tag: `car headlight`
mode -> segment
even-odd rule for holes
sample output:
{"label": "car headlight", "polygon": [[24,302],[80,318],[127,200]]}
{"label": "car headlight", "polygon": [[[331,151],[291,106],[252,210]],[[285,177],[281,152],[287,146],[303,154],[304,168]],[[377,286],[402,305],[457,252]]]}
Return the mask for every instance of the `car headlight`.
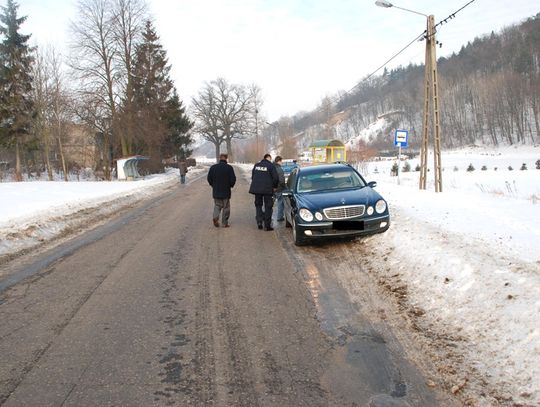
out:
{"label": "car headlight", "polygon": [[375,204],[375,209],[377,213],[381,214],[386,211],[387,205],[385,201],[381,199],[382,200],[377,201],[376,206]]}
{"label": "car headlight", "polygon": [[323,216],[320,212],[316,212],[315,214],[315,218],[319,221],[323,220]]}
{"label": "car headlight", "polygon": [[311,222],[314,218],[313,214],[307,209],[303,208],[301,208],[299,212],[299,215],[304,221]]}

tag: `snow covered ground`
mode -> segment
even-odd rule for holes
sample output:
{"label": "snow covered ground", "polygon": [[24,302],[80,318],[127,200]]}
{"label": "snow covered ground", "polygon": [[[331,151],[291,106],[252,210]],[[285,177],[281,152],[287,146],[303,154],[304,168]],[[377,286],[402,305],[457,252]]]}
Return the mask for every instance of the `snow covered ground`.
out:
{"label": "snow covered ground", "polygon": [[[22,250],[28,250],[43,242],[61,236],[68,230],[76,230],[86,224],[90,217],[94,223],[99,218],[107,218],[125,206],[162,192],[164,188],[178,185],[179,181],[178,169],[171,169],[164,174],[148,176],[136,181],[115,181],[111,182],[97,181],[65,182],[32,181],[19,183],[13,182],[0,182],[0,254],[0,260],[4,257]],[[201,168],[191,168],[187,175],[188,179],[196,176],[205,170]]]}
{"label": "snow covered ground", "polygon": [[[428,175],[428,190],[418,190],[419,172],[400,173],[400,180],[390,176],[391,161],[369,163],[366,178],[378,182],[376,189],[388,200],[393,223],[388,232],[369,239],[376,249],[372,260],[379,272],[406,285],[409,307],[422,310],[419,323],[451,338],[457,338],[452,345],[465,354],[471,366],[471,372],[461,372],[463,382],[467,382],[474,369],[490,379],[487,384],[498,399],[476,400],[479,405],[540,405],[540,170],[535,169],[535,162],[540,159],[540,147],[519,148],[507,147],[496,150],[473,148],[443,154],[443,193],[435,193],[432,180],[433,168]],[[419,161],[415,159],[409,162],[413,171]],[[470,164],[477,170],[466,172]],[[524,162],[528,170],[519,170]],[[433,167],[431,156],[427,165]],[[479,170],[485,165],[487,170]]]}
{"label": "snow covered ground", "polygon": [[[443,193],[434,193],[432,171],[428,175],[428,190],[418,190],[418,172],[414,172],[418,159],[410,160],[411,172],[401,173],[399,179],[390,175],[391,160],[371,162],[361,170],[369,181],[377,181],[377,189],[389,202],[392,220],[391,228],[384,234],[364,239],[360,242],[373,250],[372,267],[407,286],[407,305],[421,311],[418,322],[452,338],[460,337],[451,346],[465,356],[472,369],[461,373],[465,384],[475,370],[487,380],[486,385],[498,395],[495,399],[477,400],[477,405],[540,405],[540,170],[535,169],[535,162],[540,159],[540,147],[509,147],[493,150],[482,147],[443,153]],[[71,216],[109,201],[111,210],[130,199],[142,199],[178,182],[177,171],[133,182],[57,182],[0,183],[0,257],[56,236]],[[197,171],[189,171],[188,178],[198,176]],[[476,170],[471,172],[465,171],[470,163]],[[464,385],[459,391],[467,392],[468,385]],[[520,170],[524,162],[528,170]]]}

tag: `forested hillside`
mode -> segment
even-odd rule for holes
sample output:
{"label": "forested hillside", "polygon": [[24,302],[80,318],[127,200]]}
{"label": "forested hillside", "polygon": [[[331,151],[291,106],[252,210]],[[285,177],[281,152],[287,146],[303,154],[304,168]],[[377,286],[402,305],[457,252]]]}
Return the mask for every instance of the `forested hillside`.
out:
{"label": "forested hillside", "polygon": [[[475,39],[462,47],[459,53],[438,60],[442,137],[444,147],[449,148],[478,143],[494,144],[540,144],[540,13],[521,24]],[[333,98],[324,99],[315,111],[296,115],[289,120],[296,134],[304,137],[297,137],[299,149],[305,148],[311,140],[332,137],[345,141],[353,137],[383,114],[388,115],[393,126],[409,129],[411,134],[412,147],[418,146],[422,128],[424,65],[410,65],[387,71],[381,75],[359,83],[352,92]],[[382,134],[372,141],[374,147],[388,148],[388,134]]]}

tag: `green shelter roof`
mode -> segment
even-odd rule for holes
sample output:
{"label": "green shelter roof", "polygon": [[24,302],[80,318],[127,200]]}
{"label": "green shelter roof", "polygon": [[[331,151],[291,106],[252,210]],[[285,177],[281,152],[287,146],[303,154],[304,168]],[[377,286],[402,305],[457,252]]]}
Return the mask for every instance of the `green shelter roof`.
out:
{"label": "green shelter roof", "polygon": [[344,147],[344,145],[341,141],[337,140],[314,140],[309,147],[310,148],[333,147]]}

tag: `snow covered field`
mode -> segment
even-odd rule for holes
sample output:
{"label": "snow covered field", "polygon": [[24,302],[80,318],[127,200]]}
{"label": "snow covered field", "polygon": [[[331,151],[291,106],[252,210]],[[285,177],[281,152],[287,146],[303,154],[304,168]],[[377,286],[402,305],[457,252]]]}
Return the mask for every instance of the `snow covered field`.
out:
{"label": "snow covered field", "polygon": [[[452,345],[457,354],[464,354],[471,369],[456,373],[466,384],[476,372],[486,379],[486,385],[499,396],[493,399],[476,400],[477,405],[540,405],[540,170],[535,169],[535,162],[540,159],[540,147],[508,147],[495,150],[475,148],[443,153],[443,193],[435,194],[432,180],[433,168],[428,175],[428,190],[418,190],[418,172],[413,172],[418,160],[409,161],[413,171],[400,174],[400,183],[389,174],[393,161],[371,162],[362,172],[369,181],[377,181],[377,189],[389,202],[392,220],[391,228],[384,234],[361,240],[359,244],[370,246],[373,253],[372,266],[377,272],[406,285],[408,306],[421,310],[418,322],[452,338],[460,337]],[[178,182],[177,171],[135,182],[57,182],[0,183],[0,256],[51,238],[62,228],[58,225],[80,211],[112,202],[111,209],[128,199],[142,199]],[[465,384],[459,391],[479,394],[482,390]],[[197,171],[189,171],[188,178],[198,176]],[[470,163],[476,171],[466,172]],[[528,170],[519,170],[524,162]]]}
{"label": "snow covered field", "polygon": [[[435,193],[433,183],[433,160],[429,158],[428,188],[425,192],[418,189],[419,172],[401,173],[399,186],[396,177],[389,177],[392,161],[370,163],[365,178],[378,182],[377,190],[388,200],[392,219],[392,226],[384,236],[373,236],[366,244],[374,243],[376,248],[372,262],[377,272],[406,285],[409,307],[422,310],[418,323],[449,338],[457,338],[452,344],[460,354],[466,354],[471,370],[456,373],[456,382],[467,383],[476,370],[489,379],[487,386],[498,395],[497,399],[476,400],[477,405],[540,405],[540,170],[535,169],[535,163],[540,157],[540,148],[507,148],[498,151],[476,148],[442,154],[443,193]],[[417,159],[409,161],[413,170],[418,163]],[[466,172],[470,163],[476,171]],[[524,162],[528,170],[519,170]],[[477,395],[483,391],[475,388]],[[479,170],[485,165],[487,170]]]}

